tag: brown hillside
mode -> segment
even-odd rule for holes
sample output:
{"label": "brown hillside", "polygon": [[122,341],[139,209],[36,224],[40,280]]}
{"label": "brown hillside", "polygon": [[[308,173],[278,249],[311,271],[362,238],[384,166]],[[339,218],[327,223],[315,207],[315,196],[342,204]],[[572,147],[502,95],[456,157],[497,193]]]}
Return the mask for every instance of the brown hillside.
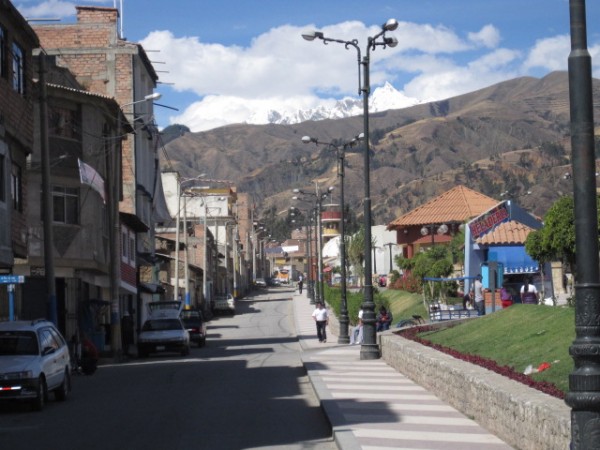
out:
{"label": "brown hillside", "polygon": [[[372,115],[370,124],[372,148],[371,171],[371,194],[375,222],[383,225],[459,183],[497,199],[507,190],[513,197],[532,192],[519,198],[519,202],[540,217],[558,197],[571,191],[571,182],[562,177],[567,171],[570,154],[568,80],[566,72],[555,72],[541,79],[529,77],[518,78],[450,99]],[[337,184],[335,152],[325,146],[306,145],[301,142],[302,136],[309,135],[323,142],[340,142],[348,140],[362,132],[362,117],[309,122],[292,125],[232,125],[200,133],[188,133],[169,142],[164,148],[170,164],[186,177],[202,171],[214,178],[233,180],[241,192],[250,192],[261,209],[274,204],[279,212],[289,207],[292,188],[310,188],[317,179],[324,187]],[[347,151],[346,200],[358,214],[362,214],[362,200],[364,196],[362,147]],[[594,96],[600,95],[600,81],[594,80]],[[597,107],[594,116],[600,117]]]}

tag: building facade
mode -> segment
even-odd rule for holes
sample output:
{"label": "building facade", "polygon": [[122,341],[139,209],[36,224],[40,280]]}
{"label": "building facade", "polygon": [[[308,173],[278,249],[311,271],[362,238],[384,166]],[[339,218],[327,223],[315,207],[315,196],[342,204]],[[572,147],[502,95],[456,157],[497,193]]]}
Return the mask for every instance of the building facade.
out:
{"label": "building facade", "polygon": [[[27,22],[8,0],[0,0],[0,274],[12,274],[15,260],[26,258],[27,239],[26,215],[28,210],[27,199],[26,159],[32,152],[34,136],[34,101],[36,94],[33,83],[34,72],[33,57],[33,49],[39,47],[38,38]],[[0,319],[8,318],[8,295],[6,285],[0,285]],[[22,298],[22,289],[18,285],[15,294],[17,300]]]}

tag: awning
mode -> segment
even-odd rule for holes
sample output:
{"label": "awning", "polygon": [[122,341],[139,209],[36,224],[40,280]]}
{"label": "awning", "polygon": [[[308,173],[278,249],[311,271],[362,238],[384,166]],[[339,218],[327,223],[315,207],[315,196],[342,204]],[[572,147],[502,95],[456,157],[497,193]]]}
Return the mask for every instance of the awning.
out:
{"label": "awning", "polygon": [[495,261],[502,264],[504,274],[515,274],[534,273],[539,272],[539,264],[530,257],[526,252],[524,246],[498,246],[489,248],[488,261]]}
{"label": "awning", "polygon": [[328,266],[327,268],[326,266],[323,270],[324,274],[325,273],[331,272],[333,268]]}

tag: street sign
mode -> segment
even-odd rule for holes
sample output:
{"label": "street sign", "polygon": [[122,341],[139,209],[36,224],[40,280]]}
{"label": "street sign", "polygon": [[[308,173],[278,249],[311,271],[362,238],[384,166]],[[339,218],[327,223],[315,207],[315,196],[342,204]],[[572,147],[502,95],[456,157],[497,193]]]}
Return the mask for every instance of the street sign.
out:
{"label": "street sign", "polygon": [[25,282],[25,278],[24,276],[14,275],[0,275],[0,284],[12,284],[23,283]]}

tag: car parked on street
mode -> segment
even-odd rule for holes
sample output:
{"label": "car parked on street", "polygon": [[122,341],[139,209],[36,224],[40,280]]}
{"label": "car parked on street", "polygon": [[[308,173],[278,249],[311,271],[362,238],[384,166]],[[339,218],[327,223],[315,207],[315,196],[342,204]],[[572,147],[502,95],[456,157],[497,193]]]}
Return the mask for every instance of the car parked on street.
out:
{"label": "car parked on street", "polygon": [[163,302],[153,302],[148,305],[150,311],[148,318],[144,323],[138,336],[138,341],[137,348],[139,357],[146,357],[149,353],[164,352],[179,352],[184,356],[189,354],[190,350],[190,336],[183,323],[180,318],[182,302],[176,301],[167,301]]}
{"label": "car parked on street", "polygon": [[41,411],[48,399],[48,392],[54,392],[55,398],[60,401],[65,401],[71,389],[71,359],[67,342],[53,323],[44,319],[38,319],[30,321],[20,321],[0,322],[0,400],[21,400],[29,402],[33,410]]}
{"label": "car parked on street", "polygon": [[181,318],[186,329],[190,336],[190,341],[197,344],[199,347],[203,347],[206,343],[206,324],[201,310],[183,310],[181,313]]}
{"label": "car parked on street", "polygon": [[235,300],[232,294],[227,294],[225,295],[216,295],[213,304],[213,310],[215,313],[218,312],[229,313],[234,316],[235,312]]}
{"label": "car parked on street", "polygon": [[267,287],[267,283],[265,279],[263,278],[256,278],[255,283],[256,286],[259,287]]}

